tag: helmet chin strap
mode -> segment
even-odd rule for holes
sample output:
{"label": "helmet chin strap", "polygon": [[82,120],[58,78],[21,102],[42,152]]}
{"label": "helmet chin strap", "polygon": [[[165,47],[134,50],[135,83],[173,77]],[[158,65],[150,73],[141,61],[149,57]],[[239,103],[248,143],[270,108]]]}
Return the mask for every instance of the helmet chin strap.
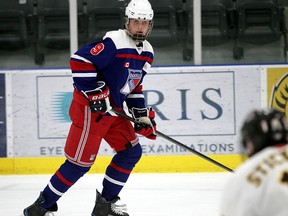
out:
{"label": "helmet chin strap", "polygon": [[136,34],[132,35],[130,31],[126,29],[125,30],[129,37],[133,38],[132,39],[136,44],[137,45],[143,42],[146,38],[144,35],[140,34]]}
{"label": "helmet chin strap", "polygon": [[133,34],[132,37],[136,42],[143,42],[146,38],[147,37],[142,34]]}

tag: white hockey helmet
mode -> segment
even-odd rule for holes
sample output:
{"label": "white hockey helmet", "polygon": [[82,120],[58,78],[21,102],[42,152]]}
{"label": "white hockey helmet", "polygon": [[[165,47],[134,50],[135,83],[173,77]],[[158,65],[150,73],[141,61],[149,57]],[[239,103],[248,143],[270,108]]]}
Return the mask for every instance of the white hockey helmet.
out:
{"label": "white hockey helmet", "polygon": [[[150,3],[148,0],[131,0],[128,4],[125,10],[125,16],[126,18],[125,23],[125,27],[128,33],[135,41],[139,41],[139,42],[143,41],[148,37],[152,30],[153,26],[153,21],[154,13]],[[149,28],[146,34],[144,35],[136,34],[132,34],[129,30],[129,20],[131,19],[135,19],[148,20],[149,22]]]}

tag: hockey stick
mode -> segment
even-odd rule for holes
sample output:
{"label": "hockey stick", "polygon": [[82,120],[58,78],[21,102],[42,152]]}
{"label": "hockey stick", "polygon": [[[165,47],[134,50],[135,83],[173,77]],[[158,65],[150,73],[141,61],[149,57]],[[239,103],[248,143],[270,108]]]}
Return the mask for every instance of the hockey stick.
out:
{"label": "hockey stick", "polygon": [[[167,140],[177,145],[182,147],[188,151],[189,151],[206,160],[230,172],[234,172],[233,170],[222,164],[207,156],[187,146],[165,134],[157,130],[156,131],[156,135],[158,135]],[[114,109],[112,109],[113,112],[119,116],[123,117],[129,120],[134,123],[139,123],[138,121],[122,112],[118,111]]]}

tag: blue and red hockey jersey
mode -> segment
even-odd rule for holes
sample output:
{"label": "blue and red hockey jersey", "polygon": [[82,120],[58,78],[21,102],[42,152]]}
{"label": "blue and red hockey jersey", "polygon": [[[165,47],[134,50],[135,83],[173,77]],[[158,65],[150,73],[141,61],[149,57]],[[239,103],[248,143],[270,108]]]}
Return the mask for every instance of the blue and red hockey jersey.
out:
{"label": "blue and red hockey jersey", "polygon": [[137,47],[135,43],[128,35],[125,30],[119,29],[120,30],[107,32],[103,39],[87,45],[81,48],[71,57],[70,62],[74,84],[78,91],[94,90],[97,86],[96,81],[104,81],[110,90],[110,101],[113,108],[123,109],[124,100],[128,108],[135,107],[141,108],[145,107],[145,100],[142,89],[142,80],[149,70],[153,61],[154,53],[153,49],[150,43],[146,40],[142,42],[142,46]]}

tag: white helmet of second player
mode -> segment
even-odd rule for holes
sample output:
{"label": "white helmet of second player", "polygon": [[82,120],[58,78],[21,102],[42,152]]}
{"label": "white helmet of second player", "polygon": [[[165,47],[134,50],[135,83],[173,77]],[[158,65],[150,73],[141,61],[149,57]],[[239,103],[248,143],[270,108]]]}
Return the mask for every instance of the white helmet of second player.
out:
{"label": "white helmet of second player", "polygon": [[[135,41],[139,41],[140,42],[144,40],[148,37],[151,32],[153,25],[153,19],[154,13],[150,3],[148,0],[131,0],[128,4],[125,10],[125,16],[126,18],[125,27],[128,33]],[[146,35],[142,35],[136,34],[138,35],[133,35],[129,30],[129,20],[131,19],[135,19],[148,20],[150,23],[150,25]]]}

